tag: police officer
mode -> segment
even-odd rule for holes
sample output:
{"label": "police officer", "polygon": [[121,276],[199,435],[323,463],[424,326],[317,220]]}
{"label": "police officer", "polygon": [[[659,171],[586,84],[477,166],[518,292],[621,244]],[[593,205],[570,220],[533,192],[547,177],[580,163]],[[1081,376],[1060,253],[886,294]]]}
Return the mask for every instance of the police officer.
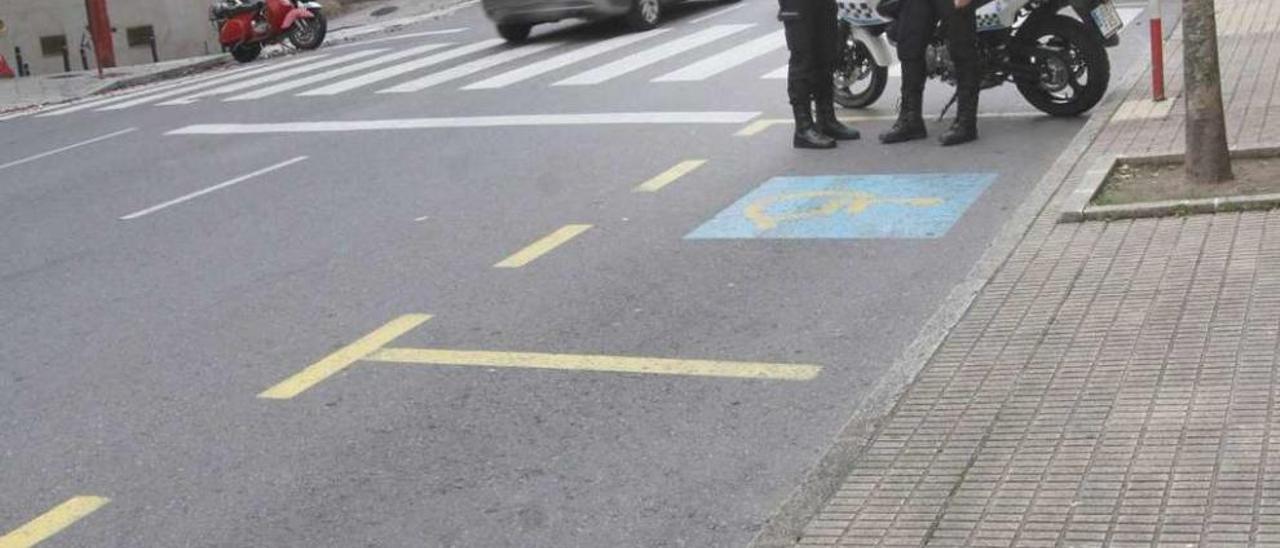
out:
{"label": "police officer", "polygon": [[901,107],[897,121],[891,130],[879,136],[883,143],[890,144],[925,138],[927,134],[922,115],[922,105],[926,76],[926,49],[940,20],[944,26],[949,50],[955,68],[957,84],[957,117],[951,128],[940,137],[939,141],[945,147],[977,140],[977,113],[979,93],[979,62],[977,50],[976,7],[985,1],[963,0],[901,0],[900,12],[896,21],[897,51],[902,67]]}
{"label": "police officer", "polygon": [[784,23],[786,40],[790,55],[788,77],[788,93],[796,123],[793,144],[795,148],[826,149],[835,148],[837,140],[857,140],[860,133],[836,120],[833,102],[834,92],[833,73],[838,44],[837,31],[837,8],[835,0],[780,0],[779,19]]}

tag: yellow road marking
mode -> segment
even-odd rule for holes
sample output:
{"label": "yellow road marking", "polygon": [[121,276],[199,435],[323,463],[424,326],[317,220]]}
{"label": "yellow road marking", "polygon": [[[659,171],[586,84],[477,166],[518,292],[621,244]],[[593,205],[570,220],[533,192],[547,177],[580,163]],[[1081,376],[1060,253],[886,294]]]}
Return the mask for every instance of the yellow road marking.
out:
{"label": "yellow road marking", "polygon": [[537,241],[495,265],[498,268],[519,268],[528,264],[589,229],[593,225],[566,225],[547,236]]}
{"label": "yellow road marking", "polygon": [[337,351],[258,395],[259,398],[272,399],[290,399],[375,352],[393,340],[430,319],[431,315],[419,314],[412,314],[399,317],[353,343]]}
{"label": "yellow road marking", "polygon": [[383,348],[368,356],[366,360],[382,362],[439,365],[549,369],[562,370],[720,377],[799,381],[812,380],[821,371],[821,367],[810,365],[631,357],[514,352],[469,351],[408,348]]}
{"label": "yellow road marking", "polygon": [[695,160],[687,160],[679,163],[666,171],[643,183],[633,189],[633,192],[656,192],[660,190],[671,183],[704,165],[708,161],[704,159],[697,159]]}
{"label": "yellow road marking", "polygon": [[78,496],[70,499],[8,534],[0,538],[0,548],[30,548],[60,532],[110,502],[107,498],[92,496]]}
{"label": "yellow road marking", "polygon": [[745,137],[753,136],[759,134],[775,125],[786,123],[793,123],[789,120],[775,119],[763,119],[752,122],[742,129],[735,133],[736,136]]}

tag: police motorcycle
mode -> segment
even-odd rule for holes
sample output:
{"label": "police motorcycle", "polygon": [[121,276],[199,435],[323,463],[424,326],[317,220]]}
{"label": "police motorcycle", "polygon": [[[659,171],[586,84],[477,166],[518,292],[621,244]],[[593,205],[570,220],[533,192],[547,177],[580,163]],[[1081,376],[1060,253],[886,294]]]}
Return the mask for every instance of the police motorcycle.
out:
{"label": "police motorcycle", "polygon": [[[1084,113],[1098,104],[1106,92],[1110,77],[1110,65],[1106,48],[1118,45],[1123,22],[1111,0],[991,0],[977,9],[981,88],[986,89],[1012,82],[1023,97],[1037,109],[1053,116],[1068,117]],[[874,104],[885,90],[889,77],[889,69],[896,61],[891,39],[898,0],[838,0],[841,37],[835,72],[835,101],[845,108],[861,109]],[[941,29],[937,29],[926,53],[926,75],[955,86],[957,77]]]}

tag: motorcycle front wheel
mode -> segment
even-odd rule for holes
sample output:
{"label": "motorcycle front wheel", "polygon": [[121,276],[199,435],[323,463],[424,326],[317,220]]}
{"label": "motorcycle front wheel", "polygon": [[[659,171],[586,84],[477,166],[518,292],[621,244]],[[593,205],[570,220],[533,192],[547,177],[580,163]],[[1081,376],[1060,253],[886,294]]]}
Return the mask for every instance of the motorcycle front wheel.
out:
{"label": "motorcycle front wheel", "polygon": [[257,59],[261,53],[263,48],[261,43],[246,43],[234,47],[231,51],[233,58],[240,63],[248,63]]}
{"label": "motorcycle front wheel", "polygon": [[300,18],[295,21],[293,30],[289,35],[289,40],[293,46],[301,50],[314,50],[321,46],[327,32],[327,21],[322,11],[315,11],[312,18]]}
{"label": "motorcycle front wheel", "polygon": [[1024,42],[1025,51],[1032,51],[1031,56],[1014,60],[1019,64],[1035,67],[1039,74],[1037,79],[1023,78],[1016,81],[1017,88],[1022,96],[1036,108],[1052,116],[1063,117],[1077,116],[1091,109],[1101,101],[1109,85],[1110,67],[1105,45],[1098,41],[1084,24],[1069,17],[1058,15],[1043,20],[1029,28],[1019,29],[1016,39]]}
{"label": "motorcycle front wheel", "polygon": [[865,44],[847,37],[847,33],[839,52],[834,77],[835,84],[834,101],[842,107],[852,109],[864,109],[875,103],[882,95],[886,87],[888,79],[888,68],[877,65]]}

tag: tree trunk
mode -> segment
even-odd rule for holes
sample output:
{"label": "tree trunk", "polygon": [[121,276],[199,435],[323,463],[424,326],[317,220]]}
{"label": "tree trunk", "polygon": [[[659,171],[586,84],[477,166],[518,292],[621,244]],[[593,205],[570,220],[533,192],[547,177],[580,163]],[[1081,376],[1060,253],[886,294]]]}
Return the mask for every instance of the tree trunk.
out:
{"label": "tree trunk", "polygon": [[1226,132],[1219,63],[1214,0],[1183,0],[1183,32],[1185,96],[1187,115],[1186,140],[1186,176],[1189,183],[1208,184],[1229,181],[1233,179]]}

